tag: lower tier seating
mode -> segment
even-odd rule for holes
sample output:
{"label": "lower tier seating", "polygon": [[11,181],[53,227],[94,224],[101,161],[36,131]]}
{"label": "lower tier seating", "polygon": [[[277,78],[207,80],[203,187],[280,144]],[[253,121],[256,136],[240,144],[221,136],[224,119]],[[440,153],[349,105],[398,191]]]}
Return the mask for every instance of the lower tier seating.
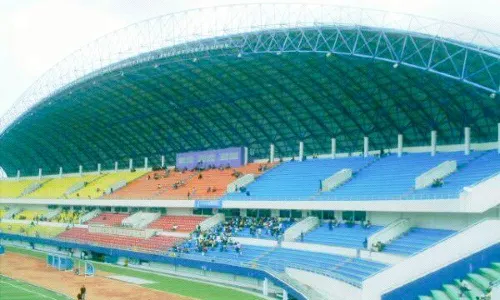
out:
{"label": "lower tier seating", "polygon": [[364,228],[359,225],[355,225],[352,227],[348,227],[344,224],[334,227],[330,230],[329,222],[325,222],[317,228],[305,235],[304,242],[309,243],[352,248],[365,248],[363,244],[365,240],[370,236],[383,228],[380,226],[372,226],[369,228]]}
{"label": "lower tier seating", "polygon": [[33,220],[42,218],[46,215],[48,211],[46,210],[23,210],[22,212],[18,213],[15,217],[15,219],[20,220]]}
{"label": "lower tier seating", "polygon": [[129,217],[129,214],[111,213],[103,213],[92,219],[87,222],[89,224],[100,224],[110,226],[120,226],[122,222],[125,218]]}
{"label": "lower tier seating", "polygon": [[414,254],[423,250],[433,245],[455,233],[455,231],[449,230],[432,229],[420,228],[411,228],[409,231],[386,245],[383,251],[389,253],[405,256]]}
{"label": "lower tier seating", "polygon": [[109,246],[134,250],[145,250],[166,251],[172,247],[175,244],[183,240],[177,237],[163,236],[154,236],[147,239],[123,236],[94,233],[90,233],[86,228],[72,228],[57,236],[59,239],[75,241],[85,243],[93,243],[105,246]]}
{"label": "lower tier seating", "polygon": [[174,216],[168,215],[170,216],[163,216],[159,218],[150,224],[149,224],[148,228],[163,229],[161,230],[169,231],[173,230],[174,225],[178,226],[176,231],[183,232],[191,232],[195,230],[197,225],[206,219],[208,217],[200,216]]}
{"label": "lower tier seating", "polygon": [[[466,278],[462,278],[462,280],[457,279],[451,283],[443,284],[442,290],[434,290],[430,291],[430,296],[419,296],[419,300],[454,300],[469,299],[473,300],[480,299],[491,299],[486,297],[491,291],[491,283],[500,279],[500,263],[492,263],[489,268],[482,268],[477,272],[468,274]],[[467,287],[468,291],[464,290],[462,295],[461,287],[465,287]]]}

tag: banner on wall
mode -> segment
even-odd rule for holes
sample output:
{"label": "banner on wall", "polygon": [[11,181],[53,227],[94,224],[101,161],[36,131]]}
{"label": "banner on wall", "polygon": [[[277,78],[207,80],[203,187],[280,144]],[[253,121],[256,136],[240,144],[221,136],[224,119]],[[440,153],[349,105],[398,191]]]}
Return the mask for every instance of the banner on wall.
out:
{"label": "banner on wall", "polygon": [[220,149],[214,150],[200,151],[181,153],[176,154],[176,167],[180,169],[186,169],[190,170],[196,168],[201,168],[205,169],[211,166],[220,167],[238,167],[244,164],[244,147],[234,147],[230,148]]}

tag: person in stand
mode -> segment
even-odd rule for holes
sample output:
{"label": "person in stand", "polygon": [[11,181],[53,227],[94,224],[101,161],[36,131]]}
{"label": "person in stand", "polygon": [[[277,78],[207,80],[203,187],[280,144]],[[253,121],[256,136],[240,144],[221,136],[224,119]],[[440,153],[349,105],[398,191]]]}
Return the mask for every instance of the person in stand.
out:
{"label": "person in stand", "polygon": [[470,289],[466,281],[464,280],[463,279],[460,283],[459,287],[460,291],[459,297],[465,296],[465,292],[466,293],[470,291]]}
{"label": "person in stand", "polygon": [[334,230],[333,229],[333,224],[334,226],[333,221],[333,220],[330,219],[328,225],[330,231]]}
{"label": "person in stand", "polygon": [[300,241],[303,242],[304,242],[304,232],[301,232],[300,237]]}

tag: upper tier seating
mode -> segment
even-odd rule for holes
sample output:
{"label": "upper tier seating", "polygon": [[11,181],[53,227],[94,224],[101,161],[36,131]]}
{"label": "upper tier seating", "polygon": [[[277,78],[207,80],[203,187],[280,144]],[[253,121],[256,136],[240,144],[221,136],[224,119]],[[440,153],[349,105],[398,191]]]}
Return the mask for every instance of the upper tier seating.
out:
{"label": "upper tier seating", "polygon": [[53,220],[52,221],[63,223],[78,223],[79,221],[80,216],[82,215],[81,213],[77,211],[73,211],[63,210],[59,215],[55,216]]}
{"label": "upper tier seating", "polygon": [[180,216],[166,215],[168,216],[163,216],[159,218],[150,224],[149,224],[148,228],[161,229],[167,231],[171,231],[174,225],[178,225],[177,231],[182,232],[191,232],[195,230],[197,225],[206,219],[208,217],[198,216]]}
{"label": "upper tier seating", "polygon": [[66,191],[70,188],[78,183],[83,182],[90,182],[94,180],[100,176],[98,175],[87,175],[83,176],[57,178],[51,179],[44,183],[41,187],[29,194],[24,197],[27,198],[35,198],[52,199],[63,198]]}
{"label": "upper tier seating", "polygon": [[500,262],[493,262],[489,268],[481,268],[476,272],[468,274],[466,278],[462,278],[465,282],[470,291],[466,292],[464,296],[460,298],[460,292],[461,280],[457,279],[453,282],[443,284],[442,290],[434,290],[430,291],[431,296],[419,296],[419,300],[441,300],[480,299],[486,299],[482,296],[487,294],[490,287],[490,282],[494,282],[500,280]]}
{"label": "upper tier seating", "polygon": [[374,161],[373,157],[364,158],[362,157],[351,157],[339,159],[312,159],[301,162],[297,161],[292,161],[284,163],[267,172],[246,187],[249,194],[238,192],[228,194],[222,199],[227,200],[306,200],[319,193],[320,185],[320,181],[325,179],[345,168],[352,169],[354,173],[367,166]]}
{"label": "upper tier seating", "polygon": [[457,171],[444,179],[444,184],[440,187],[430,187],[413,192],[418,195],[431,195],[434,197],[443,198],[458,197],[463,188],[464,187],[472,185],[499,172],[500,172],[500,154],[496,151],[489,151],[485,152],[473,152],[473,154],[476,159],[467,163],[458,164]]}
{"label": "upper tier seating", "polygon": [[463,152],[443,152],[432,156],[428,153],[420,153],[406,154],[401,157],[393,154],[378,160],[366,168],[354,175],[352,179],[345,184],[331,191],[322,193],[317,199],[324,200],[389,200],[411,198],[414,190],[415,181],[416,177],[448,160],[456,160],[459,165],[469,162],[481,155],[481,152],[473,152],[468,156],[464,155]]}
{"label": "upper tier seating", "polygon": [[146,239],[116,235],[111,235],[96,233],[90,233],[86,228],[71,228],[71,229],[62,233],[58,237],[59,239],[75,241],[86,243],[94,243],[105,246],[109,246],[134,250],[145,250],[166,251],[174,245],[182,240],[181,238],[168,236],[154,236]]}
{"label": "upper tier seating", "polygon": [[408,232],[395,239],[386,245],[383,251],[389,253],[406,256],[414,254],[423,250],[433,245],[455,233],[455,231],[449,230],[432,229],[418,228],[411,228]]}
{"label": "upper tier seating", "polygon": [[[25,190],[27,188],[31,185],[37,182],[40,182],[36,179],[22,179],[18,181],[16,180],[0,180],[0,198],[16,198],[20,197]],[[40,183],[44,183],[43,179]]]}
{"label": "upper tier seating", "polygon": [[122,222],[125,218],[129,217],[129,214],[109,213],[103,213],[92,219],[87,222],[89,224],[100,224],[110,226],[120,226]]}
{"label": "upper tier seating", "polygon": [[[252,163],[242,167],[225,169],[224,170],[214,169],[205,170],[201,172],[202,178],[198,178],[199,172],[195,171],[175,172],[177,171],[158,171],[150,172],[148,175],[136,180],[125,187],[106,197],[116,199],[122,198],[135,199],[188,199],[189,192],[189,199],[209,199],[218,198],[225,194],[227,186],[237,178],[233,176],[234,170],[243,174],[260,174],[259,168],[260,164]],[[181,182],[182,180],[183,184],[174,189],[174,184]]]}
{"label": "upper tier seating", "polygon": [[7,211],[6,209],[2,208],[0,210],[0,219],[4,216]]}
{"label": "upper tier seating", "polygon": [[0,222],[0,231],[5,233],[16,234],[20,234],[30,236],[53,237],[58,235],[62,232],[65,231],[65,227],[56,227],[39,225],[35,225],[14,223],[11,223],[10,224],[8,220]]}
{"label": "upper tier seating", "polygon": [[350,228],[343,224],[329,230],[328,222],[325,223],[305,235],[304,242],[318,244],[351,248],[364,248],[363,242],[370,236],[383,228],[382,226],[371,226],[370,228],[366,229],[357,224]]}
{"label": "upper tier seating", "polygon": [[107,189],[111,186],[121,181],[130,182],[140,177],[146,173],[145,171],[140,171],[138,170],[134,172],[123,171],[125,172],[107,173],[100,177],[89,183],[83,188],[76,192],[68,196],[68,198],[92,199],[96,199],[102,197]]}

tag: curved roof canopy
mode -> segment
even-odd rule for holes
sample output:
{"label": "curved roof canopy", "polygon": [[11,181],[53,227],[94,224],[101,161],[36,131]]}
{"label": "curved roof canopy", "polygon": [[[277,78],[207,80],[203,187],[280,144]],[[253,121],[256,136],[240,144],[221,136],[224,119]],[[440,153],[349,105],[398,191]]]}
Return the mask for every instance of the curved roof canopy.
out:
{"label": "curved roof canopy", "polygon": [[[213,30],[205,26],[193,29],[196,23],[189,12],[168,16],[168,25],[163,17],[146,21],[150,28],[158,23],[158,28],[188,32],[191,36],[167,44],[155,43],[149,31],[150,46],[131,55],[120,54],[107,61],[108,65],[92,65],[75,73],[60,73],[52,85],[37,83],[11,112],[10,120],[3,119],[0,138],[0,164],[10,177],[20,170],[23,175],[37,174],[39,167],[46,173],[57,173],[62,165],[65,172],[75,172],[81,164],[85,170],[95,170],[97,163],[110,170],[116,160],[124,168],[131,157],[141,164],[144,157],[148,157],[151,165],[159,164],[161,155],[165,155],[168,163],[173,163],[177,152],[234,146],[248,146],[252,157],[266,157],[271,142],[275,144],[277,157],[298,155],[298,141],[305,141],[305,154],[330,152],[330,138],[336,137],[338,152],[361,151],[364,136],[370,137],[370,149],[392,148],[396,145],[398,132],[404,134],[405,146],[420,146],[429,144],[430,130],[437,130],[440,144],[463,143],[463,128],[470,125],[473,142],[487,142],[497,140],[497,124],[500,120],[500,56],[496,47],[484,45],[498,36],[478,32],[468,40],[433,34],[427,31],[434,23],[420,21],[421,27],[394,28],[374,21],[369,26],[329,19],[332,15],[324,16],[331,9],[331,15],[351,9],[333,7],[290,5],[254,6],[222,7],[231,18],[228,22],[245,24],[231,31],[228,25],[213,24]],[[299,11],[321,13],[321,21],[304,21]],[[221,21],[217,8],[193,12],[200,15],[211,11]],[[270,7],[275,14],[272,20],[264,21]],[[258,20],[259,26],[250,26],[249,18]],[[363,17],[367,17],[366,11],[356,10]],[[210,33],[196,35],[197,30]],[[137,37],[143,40],[147,32]],[[110,37],[123,35],[120,31]]]}

